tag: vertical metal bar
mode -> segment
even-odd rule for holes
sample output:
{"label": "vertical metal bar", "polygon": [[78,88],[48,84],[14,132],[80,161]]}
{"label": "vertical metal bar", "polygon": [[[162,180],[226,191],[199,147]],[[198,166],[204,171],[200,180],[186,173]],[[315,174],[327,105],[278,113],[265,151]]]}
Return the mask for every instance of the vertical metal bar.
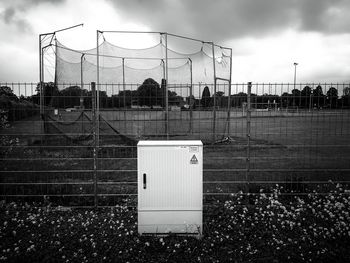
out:
{"label": "vertical metal bar", "polygon": [[46,129],[46,125],[45,120],[46,122],[45,113],[45,88],[44,81],[45,83],[44,68],[44,53],[45,47],[43,48],[41,48],[41,83],[41,97],[41,110],[42,126],[42,130],[44,138],[45,141]]}
{"label": "vertical metal bar", "polygon": [[298,64],[299,63],[294,62],[294,80],[293,91],[294,89],[293,98],[293,107],[295,107],[295,95],[296,81],[296,68]]}
{"label": "vertical metal bar", "polygon": [[230,122],[231,122],[230,118],[231,112],[231,90],[232,72],[232,48],[230,48],[230,71],[228,93],[228,104],[227,121],[227,126],[228,124],[227,133],[229,137],[230,135]]}
{"label": "vertical metal bar", "polygon": [[193,131],[193,109],[192,100],[194,104],[195,103],[195,99],[194,101],[192,97],[193,95],[193,84],[192,67],[192,61],[189,57],[190,69],[190,101],[189,99],[190,107],[190,132],[192,135]]}
{"label": "vertical metal bar", "polygon": [[81,81],[80,85],[81,89],[80,94],[80,110],[84,109],[83,108],[83,95],[84,83],[83,76],[84,78],[83,71],[83,60],[85,55],[83,52],[81,56],[80,67],[80,83]]}
{"label": "vertical metal bar", "polygon": [[250,150],[251,124],[251,89],[252,83],[250,82],[248,82],[247,91],[247,108],[246,123],[246,127],[247,147],[246,166],[246,181],[247,189],[248,191],[249,183],[250,163]]}
{"label": "vertical metal bar", "polygon": [[122,58],[122,73],[123,89],[123,100],[124,116],[124,128],[125,134],[127,134],[126,127],[126,100],[125,95],[126,97],[125,90],[125,58]]}
{"label": "vertical metal bar", "polygon": [[97,67],[97,77],[96,81],[97,89],[95,87],[95,91],[96,89],[98,94],[94,93],[96,97],[96,107],[95,112],[96,110],[95,119],[95,131],[94,146],[95,144],[94,154],[96,155],[94,159],[96,168],[94,168],[95,184],[94,189],[95,193],[94,204],[96,208],[98,206],[97,193],[97,181],[98,161],[99,141],[99,135],[100,137],[99,131],[99,127],[100,115],[99,110],[100,104],[99,100],[100,82],[100,77],[99,72],[100,68],[99,61],[99,40],[100,32],[101,31],[97,30],[97,37],[96,41],[97,47],[96,51]]}
{"label": "vertical metal bar", "polygon": [[84,86],[83,75],[83,60],[85,55],[83,52],[81,56],[80,67],[80,100],[80,104],[81,120],[81,135],[84,135],[84,127],[83,110],[83,90]]}
{"label": "vertical metal bar", "polygon": [[165,68],[165,76],[166,80],[165,85],[165,105],[166,109],[165,113],[166,125],[166,133],[167,141],[169,138],[169,113],[168,96],[168,44],[167,33],[165,33],[165,59],[166,63]]}
{"label": "vertical metal bar", "polygon": [[100,79],[99,72],[100,67],[99,64],[99,37],[100,31],[97,30],[97,81],[96,86],[97,84],[96,105],[96,120],[97,118],[96,127],[96,137],[97,151],[99,151],[99,147],[100,131],[99,123],[100,121],[100,93],[100,82],[99,77]]}
{"label": "vertical metal bar", "polygon": [[312,94],[313,90],[312,92],[313,88],[314,87],[310,88],[310,92],[309,103],[309,112],[311,112],[311,107],[312,109],[311,103],[312,105]]}
{"label": "vertical metal bar", "polygon": [[[40,112],[40,119],[42,116],[42,51],[41,36],[42,36],[40,33],[39,38],[39,90],[40,98],[39,96]],[[42,126],[43,128],[43,125]]]}
{"label": "vertical metal bar", "polygon": [[43,143],[44,129],[45,129],[44,127],[45,125],[43,115],[43,80],[42,67],[43,69],[42,61],[43,63],[42,56],[42,36],[40,33],[39,38],[39,96],[40,114],[39,112],[40,117],[41,135],[40,134],[41,142],[41,147]]}
{"label": "vertical metal bar", "polygon": [[97,154],[98,149],[97,138],[97,125],[96,106],[96,91],[95,82],[91,82],[92,102],[92,116],[93,136],[93,175],[94,185],[93,189],[94,193],[94,205],[96,209],[98,204],[97,195],[97,180],[98,158]]}
{"label": "vertical metal bar", "polygon": [[211,42],[212,46],[213,65],[214,88],[213,101],[213,140],[215,143],[216,137],[216,75],[215,58],[215,53],[214,44],[215,43]]}

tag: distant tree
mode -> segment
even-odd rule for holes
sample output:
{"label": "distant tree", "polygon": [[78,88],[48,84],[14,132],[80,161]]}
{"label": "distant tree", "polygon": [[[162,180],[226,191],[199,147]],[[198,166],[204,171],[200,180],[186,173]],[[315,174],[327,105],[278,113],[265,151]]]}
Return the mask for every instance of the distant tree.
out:
{"label": "distant tree", "polygon": [[[53,103],[57,103],[53,100],[56,100],[59,96],[60,95],[59,92],[57,85],[54,84],[56,83],[51,82],[43,83],[43,98],[44,96],[43,102],[45,106],[52,105]],[[37,93],[40,99],[40,87],[41,89],[40,83],[38,83],[36,89]],[[37,102],[40,103],[40,102],[41,101]]]}
{"label": "distant tree", "polygon": [[343,90],[343,95],[345,96],[349,96],[350,94],[350,88],[349,87],[345,87]]}
{"label": "distant tree", "polygon": [[[223,95],[226,94],[222,91],[218,91],[215,93],[216,97],[216,106],[220,107],[224,107],[227,106],[228,101],[228,97]],[[213,96],[214,98],[214,95]]]}
{"label": "distant tree", "polygon": [[336,88],[332,87],[331,86],[327,92],[327,97],[338,97],[338,92]]}
{"label": "distant tree", "polygon": [[284,92],[281,96],[281,107],[288,107],[292,105],[292,97],[293,95],[286,92]]}
{"label": "distant tree", "polygon": [[239,92],[238,94],[235,94],[231,96],[231,103],[232,107],[242,107],[243,105],[243,103],[247,102],[247,94],[243,92]]}
{"label": "distant tree", "polygon": [[302,99],[301,103],[303,107],[308,108],[310,103],[310,97],[312,93],[312,88],[308,86],[305,86],[301,92],[301,98],[302,96],[301,101]]}
{"label": "distant tree", "polygon": [[192,96],[188,96],[186,99],[186,103],[191,107],[189,108],[195,109],[196,107],[196,100],[194,95],[190,95]]}
{"label": "distant tree", "polygon": [[112,106],[115,107],[119,108],[120,107],[130,107],[132,104],[133,100],[137,100],[137,91],[127,90],[123,91],[120,91],[118,95],[113,95],[112,98]]}
{"label": "distant tree", "polygon": [[[81,89],[79,86],[70,86],[60,91],[59,97],[59,101],[58,103],[59,107],[64,108],[71,108],[75,106],[79,106],[80,105],[80,101]],[[56,102],[54,100],[54,106],[56,106]]]}
{"label": "distant tree", "polygon": [[223,97],[224,93],[223,91],[218,91],[215,93],[216,97]]}
{"label": "distant tree", "polygon": [[142,85],[138,87],[137,92],[138,101],[138,105],[143,106],[143,105],[147,106],[158,105],[164,104],[162,103],[163,97],[163,92],[159,85],[154,79],[150,78],[149,78],[144,81]]}
{"label": "distant tree", "polygon": [[209,107],[210,105],[211,100],[210,96],[210,92],[208,86],[205,86],[202,93],[201,101],[201,105],[205,108]]}
{"label": "distant tree", "polygon": [[338,94],[338,90],[336,88],[332,87],[330,87],[326,94],[327,98],[327,102],[330,108],[335,108],[337,105]]}
{"label": "distant tree", "polygon": [[0,89],[0,96],[5,96],[7,97],[11,100],[18,101],[18,97],[14,94],[11,88],[7,86],[1,86]]}
{"label": "distant tree", "polygon": [[312,91],[311,87],[307,86],[305,86],[301,92],[301,95],[304,96],[310,96],[310,95]]}
{"label": "distant tree", "polygon": [[342,106],[348,108],[350,107],[350,89],[349,87],[345,87],[343,90],[343,94],[341,99],[342,101]]}
{"label": "distant tree", "polygon": [[324,96],[322,88],[319,84],[313,91],[312,94],[312,98],[314,106],[316,103],[317,107],[323,107],[324,103]]}
{"label": "distant tree", "polygon": [[294,89],[290,92],[292,93],[293,103],[294,106],[301,106],[301,91],[297,89]]}

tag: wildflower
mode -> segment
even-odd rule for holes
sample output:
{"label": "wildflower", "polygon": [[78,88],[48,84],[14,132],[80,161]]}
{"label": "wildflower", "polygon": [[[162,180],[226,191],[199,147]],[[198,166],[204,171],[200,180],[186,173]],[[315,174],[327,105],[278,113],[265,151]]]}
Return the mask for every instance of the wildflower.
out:
{"label": "wildflower", "polygon": [[33,245],[31,245],[31,246],[27,248],[27,252],[34,251],[35,250],[35,246]]}

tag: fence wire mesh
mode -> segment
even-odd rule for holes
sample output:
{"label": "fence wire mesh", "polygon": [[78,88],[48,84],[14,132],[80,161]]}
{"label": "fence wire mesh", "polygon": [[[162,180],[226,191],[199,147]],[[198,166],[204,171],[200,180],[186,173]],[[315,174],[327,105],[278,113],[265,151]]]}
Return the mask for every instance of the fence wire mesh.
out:
{"label": "fence wire mesh", "polygon": [[1,124],[0,130],[1,142],[0,157],[1,199],[46,202],[74,206],[109,206],[124,202],[136,207],[137,185],[137,154],[136,145],[139,140],[168,139],[172,140],[201,139],[204,144],[204,188],[203,197],[206,204],[239,191],[251,194],[259,194],[260,190],[278,184],[284,187],[286,195],[302,195],[310,193],[318,187],[318,192],[322,193],[322,186],[330,180],[349,185],[350,165],[350,84],[234,84],[230,87],[226,84],[217,84],[215,93],[214,85],[179,85],[168,87],[169,109],[165,109],[165,90],[163,85],[151,81],[140,85],[100,85],[95,93],[92,84],[85,83],[82,89],[80,84],[64,84],[63,88],[50,83],[44,83],[44,114],[40,116],[38,85],[31,83],[2,83],[0,92]]}

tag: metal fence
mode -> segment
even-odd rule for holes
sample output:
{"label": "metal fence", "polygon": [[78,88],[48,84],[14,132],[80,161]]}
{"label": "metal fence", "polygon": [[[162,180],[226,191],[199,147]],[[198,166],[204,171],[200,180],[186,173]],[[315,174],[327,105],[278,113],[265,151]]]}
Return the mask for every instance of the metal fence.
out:
{"label": "metal fence", "polygon": [[18,83],[2,83],[0,97],[1,120],[0,135],[1,139],[0,152],[0,194],[2,199],[44,202],[74,206],[108,206],[127,201],[130,206],[136,205],[137,187],[137,156],[136,145],[138,140],[161,139],[201,139],[204,143],[204,199],[206,204],[242,190],[246,194],[258,194],[261,188],[267,190],[270,186],[278,184],[284,187],[285,195],[306,194],[317,188],[322,195],[322,186],[330,181],[349,184],[350,166],[350,84],[250,84],[216,85],[216,91],[213,85],[181,85],[168,87],[169,109],[164,108],[164,87],[135,85],[101,85],[95,88],[90,84],[84,84],[83,89],[74,84],[57,86],[52,83],[44,84],[43,109],[39,108],[38,84]]}

